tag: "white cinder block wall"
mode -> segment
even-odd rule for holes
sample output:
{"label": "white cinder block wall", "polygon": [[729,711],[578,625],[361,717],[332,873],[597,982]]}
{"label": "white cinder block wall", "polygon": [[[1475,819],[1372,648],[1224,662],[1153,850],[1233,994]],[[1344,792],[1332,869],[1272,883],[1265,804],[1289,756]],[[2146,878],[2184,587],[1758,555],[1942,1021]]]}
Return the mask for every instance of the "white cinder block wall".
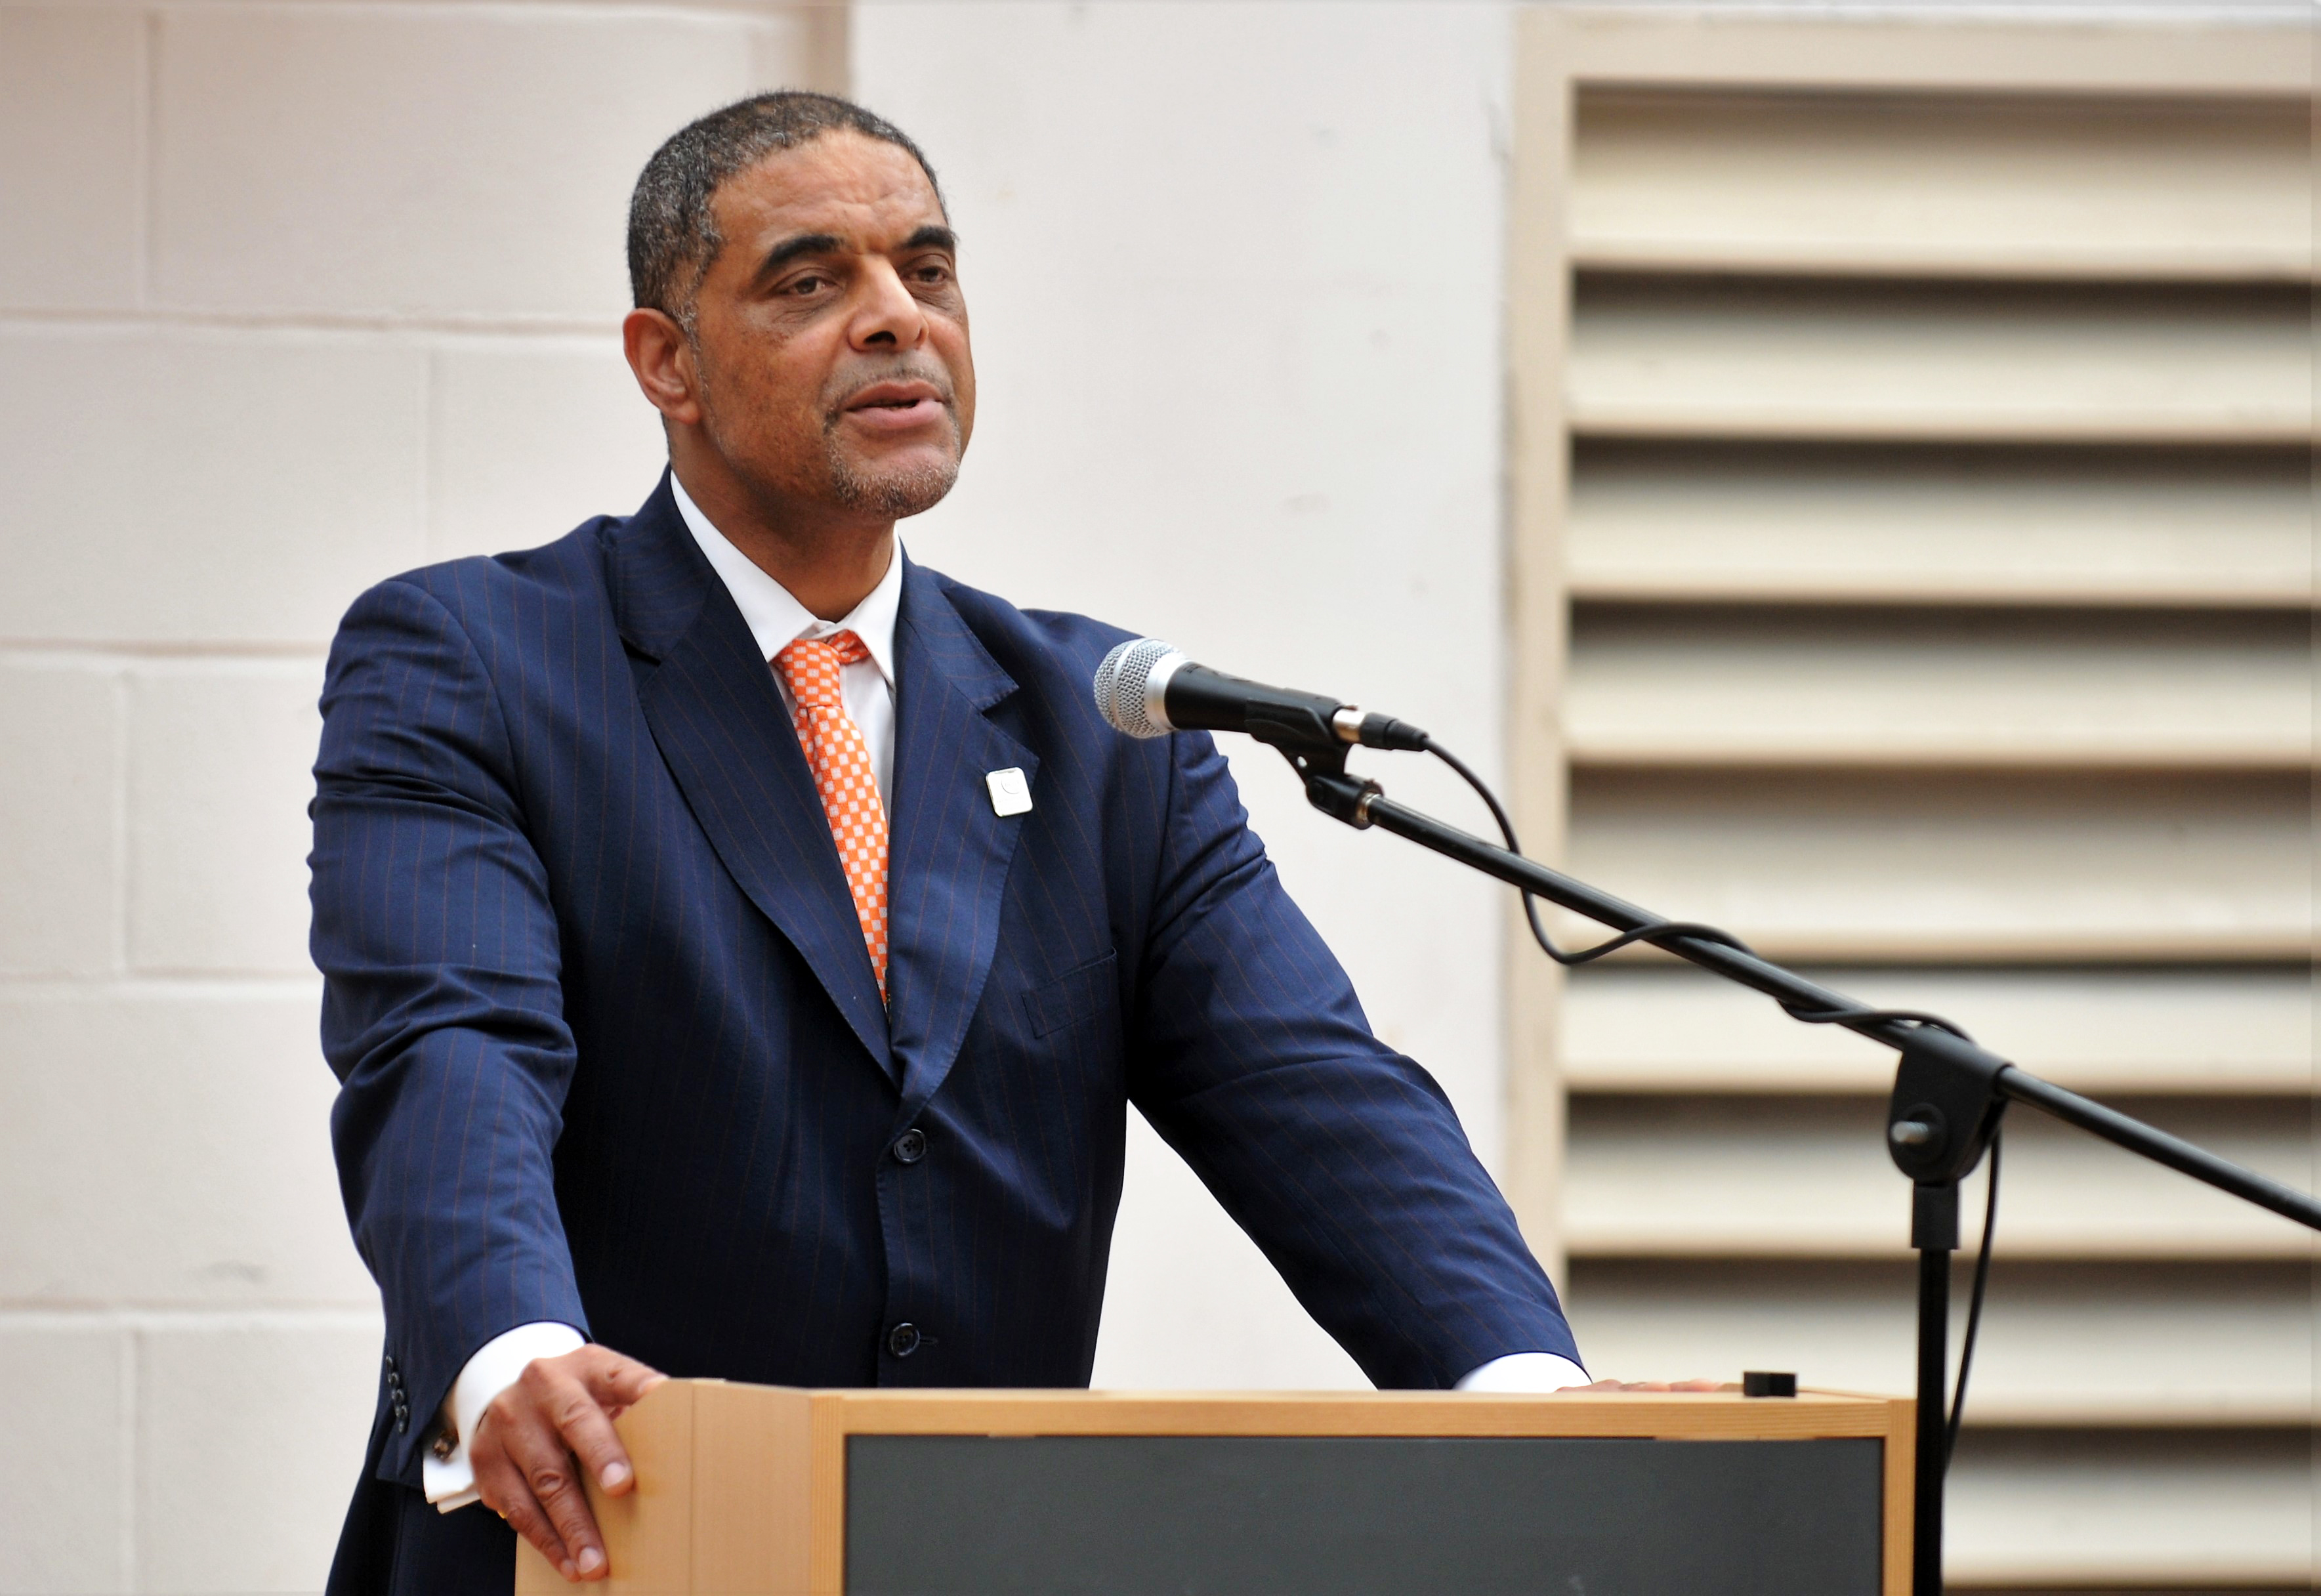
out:
{"label": "white cinder block wall", "polygon": [[[303,889],[316,689],[335,618],[362,586],[423,561],[545,541],[591,512],[633,508],[658,469],[660,438],[617,354],[625,191],[651,147],[692,114],[758,87],[835,78],[826,17],[778,6],[0,2],[0,1592],[315,1590],[360,1458],[379,1337],[373,1290],[346,1237],[330,1166]],[[922,139],[951,187],[982,358],[983,423],[959,495],[907,533],[917,557],[1026,603],[1077,607],[1178,638],[1224,666],[1365,696],[1497,764],[1499,698],[1499,253],[1506,14],[1495,5],[874,5],[853,14],[853,88]],[[1442,1076],[1488,1157],[1498,1140],[1497,907],[1486,892],[1386,838],[1356,836],[1306,811],[1270,755],[1240,760],[1250,804],[1289,882],[1352,966],[1379,1027]],[[1333,1384],[1358,1379],[1170,1155],[1138,1141],[1097,1378],[1113,1384]],[[1396,791],[1451,805],[1439,784],[1396,772]]]}
{"label": "white cinder block wall", "polygon": [[694,114],[757,87],[813,77],[819,30],[779,8],[314,4],[0,6],[0,1591],[317,1590],[360,1457],[380,1340],[374,1291],[346,1236],[325,1135],[332,1085],[314,1042],[319,984],[305,955],[306,817],[323,654],[339,614],[364,585],[434,557],[542,542],[593,511],[631,508],[652,482],[660,445],[618,355],[625,193],[652,145]]}

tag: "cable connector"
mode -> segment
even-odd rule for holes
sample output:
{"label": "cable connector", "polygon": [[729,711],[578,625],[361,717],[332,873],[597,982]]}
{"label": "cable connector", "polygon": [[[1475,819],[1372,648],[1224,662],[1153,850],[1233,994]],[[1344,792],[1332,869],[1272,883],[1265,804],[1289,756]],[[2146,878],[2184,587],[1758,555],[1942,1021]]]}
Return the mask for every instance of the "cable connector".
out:
{"label": "cable connector", "polygon": [[1330,718],[1331,729],[1341,742],[1376,749],[1402,752],[1426,752],[1431,746],[1431,737],[1424,729],[1385,715],[1365,712],[1354,705],[1340,707]]}
{"label": "cable connector", "polygon": [[1359,728],[1359,740],[1363,746],[1383,750],[1406,752],[1425,752],[1431,745],[1430,734],[1423,729],[1402,720],[1378,714],[1370,714],[1363,716]]}

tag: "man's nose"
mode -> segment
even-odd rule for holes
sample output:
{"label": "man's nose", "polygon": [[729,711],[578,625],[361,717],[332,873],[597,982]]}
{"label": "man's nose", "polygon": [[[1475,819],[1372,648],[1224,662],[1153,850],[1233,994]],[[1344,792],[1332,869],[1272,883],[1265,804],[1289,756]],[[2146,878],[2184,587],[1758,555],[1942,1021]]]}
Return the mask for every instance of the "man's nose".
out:
{"label": "man's nose", "polygon": [[871,347],[913,349],[923,342],[926,329],[924,313],[889,261],[875,260],[865,276],[862,295],[851,331],[851,342],[858,348]]}

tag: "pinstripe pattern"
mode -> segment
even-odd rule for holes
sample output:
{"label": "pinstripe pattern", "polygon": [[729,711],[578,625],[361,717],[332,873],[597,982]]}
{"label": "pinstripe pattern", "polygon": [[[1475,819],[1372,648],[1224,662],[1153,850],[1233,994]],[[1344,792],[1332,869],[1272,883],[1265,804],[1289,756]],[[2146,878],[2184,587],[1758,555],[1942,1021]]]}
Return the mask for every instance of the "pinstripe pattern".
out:
{"label": "pinstripe pattern", "polygon": [[[417,1420],[398,1434],[381,1406],[367,1478],[415,1486],[424,1422],[472,1350],[515,1323],[560,1318],[672,1373],[806,1385],[1084,1385],[1091,1365],[1132,1101],[1195,1168],[1317,1318],[1381,1385],[1438,1388],[1502,1352],[1574,1350],[1554,1298],[1431,1077],[1372,1038],[1342,971],[1280,888],[1206,735],[1133,743],[1098,720],[1086,685],[1119,632],[1072,616],[1023,612],[915,566],[906,570],[898,628],[887,1011],[798,742],[742,619],[682,527],[665,484],[633,519],[596,521],[542,550],[434,567],[380,585],[350,609],[331,655],[315,808],[314,956],[325,973],[324,1050],[343,1083],[332,1127],[351,1226],[386,1300],[388,1343]],[[413,1569],[463,1535],[406,1514],[410,1492],[383,1483],[359,1493],[334,1590],[381,1589],[389,1540]],[[982,778],[1014,765],[1032,782],[1030,813],[996,816]],[[886,1349],[887,1330],[907,1320],[924,1337],[907,1358]],[[914,1125],[928,1152],[906,1165],[887,1151]]]}

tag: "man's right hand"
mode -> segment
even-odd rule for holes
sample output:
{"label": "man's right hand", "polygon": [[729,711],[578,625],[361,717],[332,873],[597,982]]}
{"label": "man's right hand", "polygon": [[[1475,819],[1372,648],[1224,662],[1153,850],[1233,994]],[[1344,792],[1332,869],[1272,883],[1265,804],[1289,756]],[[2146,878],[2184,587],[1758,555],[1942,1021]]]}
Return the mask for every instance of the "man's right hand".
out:
{"label": "man's right hand", "polygon": [[606,1553],[583,1490],[583,1470],[610,1496],[633,1490],[635,1473],[611,1421],[666,1377],[643,1363],[594,1344],[559,1357],[537,1359],[486,1408],[467,1444],[474,1478],[482,1500],[548,1558],[570,1581],[602,1579],[609,1573]]}

